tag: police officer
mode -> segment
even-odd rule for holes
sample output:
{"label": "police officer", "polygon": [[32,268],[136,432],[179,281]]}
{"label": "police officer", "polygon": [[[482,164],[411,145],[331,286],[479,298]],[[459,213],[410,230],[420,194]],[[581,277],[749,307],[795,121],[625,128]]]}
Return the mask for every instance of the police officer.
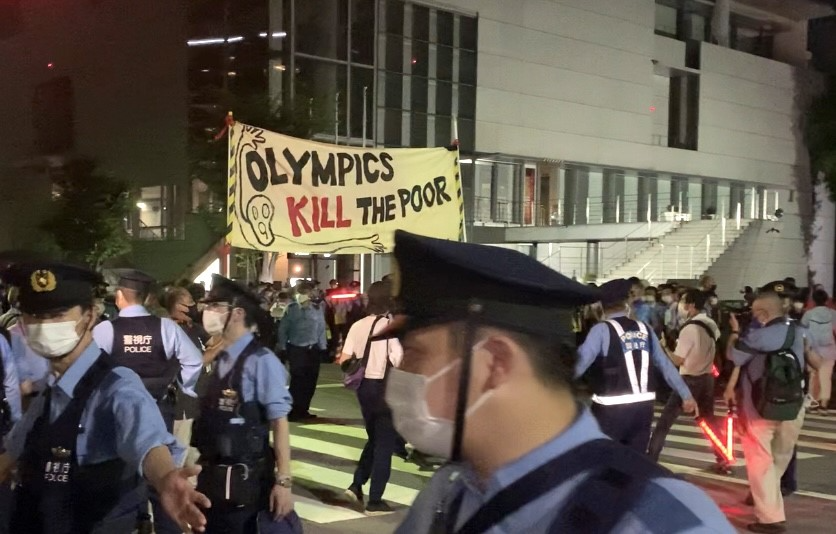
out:
{"label": "police officer", "polygon": [[[169,432],[173,432],[177,391],[174,382],[179,373],[183,394],[196,397],[194,389],[202,368],[202,354],[181,328],[173,320],[152,315],[143,305],[147,298],[154,279],[138,270],[118,270],[120,276],[115,294],[119,315],[116,319],[99,323],[93,330],[94,339],[101,348],[112,356],[116,365],[128,367],[138,374],[151,395],[155,398]],[[153,506],[155,530],[160,534],[176,534],[180,532],[176,524],[163,513],[158,495],[151,490],[150,498]]]}
{"label": "police officer", "polygon": [[279,334],[278,347],[281,352],[286,352],[290,369],[290,393],[293,399],[293,410],[289,417],[290,421],[298,421],[317,417],[309,412],[311,402],[316,390],[321,361],[320,354],[327,350],[326,325],[324,312],[311,302],[312,287],[307,283],[303,283],[299,286],[295,302],[289,305],[279,326]]}
{"label": "police officer", "polygon": [[94,321],[92,289],[99,276],[85,269],[57,263],[39,262],[15,266],[8,275],[21,288],[20,303],[24,328],[31,348],[49,361],[51,371],[48,390],[33,401],[26,413],[8,436],[5,453],[0,456],[0,479],[7,480],[15,464],[20,477],[12,521],[12,532],[47,534],[128,534],[136,529],[144,479],[160,492],[167,510],[183,531],[190,527],[201,532],[206,521],[198,506],[211,506],[208,499],[194,490],[187,478],[200,472],[197,468],[177,469],[173,455],[180,456],[184,452],[167,431],[154,401],[133,370],[114,366],[112,359],[96,345],[91,332]]}
{"label": "police officer", "polygon": [[[2,399],[0,399],[0,437],[4,438],[11,429],[13,424],[21,418],[21,392],[16,364],[12,349],[5,336],[9,332],[5,332],[0,338],[0,386],[2,386]],[[9,525],[9,513],[12,495],[11,487],[8,482],[2,482],[0,486],[0,534],[7,534]]]}
{"label": "police officer", "polygon": [[386,394],[397,430],[418,449],[454,460],[437,472],[415,501],[398,534],[450,533],[641,532],[707,531],[734,532],[717,507],[698,488],[678,479],[645,457],[607,439],[589,413],[572,393],[573,351],[563,343],[572,340],[571,317],[574,307],[598,300],[598,292],[566,278],[526,255],[505,249],[433,239],[398,231],[395,236],[395,257],[400,269],[399,299],[404,315],[395,319],[387,332],[402,338],[404,353],[401,369],[390,369]]}
{"label": "police officer", "polygon": [[646,323],[627,318],[628,300],[632,284],[629,280],[617,279],[601,285],[602,304],[607,319],[593,327],[583,345],[578,348],[578,358],[574,376],[579,377],[590,369],[589,379],[592,392],[592,411],[603,431],[614,440],[628,446],[641,453],[646,452],[650,437],[655,397],[656,370],[660,371],[666,382],[683,398],[683,412],[690,413],[696,412],[696,403],[689,389],[663,350],[653,330]]}
{"label": "police officer", "polygon": [[[299,520],[292,511],[289,430],[287,416],[291,408],[291,399],[288,393],[286,371],[274,353],[260,343],[253,334],[253,330],[271,333],[272,323],[268,313],[261,308],[259,299],[245,288],[216,274],[203,313],[203,325],[211,336],[223,336],[226,348],[219,354],[202,401],[200,413],[194,424],[192,443],[200,452],[199,462],[204,468],[198,479],[198,489],[213,498],[213,507],[207,511],[207,532],[237,534],[261,532],[273,522]],[[273,447],[269,442],[269,431],[273,432]]]}
{"label": "police officer", "polygon": [[143,305],[154,282],[152,277],[135,270],[121,270],[115,294],[119,315],[116,319],[100,323],[93,330],[94,339],[102,349],[112,355],[117,364],[131,368],[139,375],[151,395],[157,400],[168,429],[172,431],[174,416],[174,396],[169,388],[179,374],[182,389],[185,394],[195,397],[194,387],[200,374],[202,363],[202,354],[185,332],[172,320],[151,315]]}

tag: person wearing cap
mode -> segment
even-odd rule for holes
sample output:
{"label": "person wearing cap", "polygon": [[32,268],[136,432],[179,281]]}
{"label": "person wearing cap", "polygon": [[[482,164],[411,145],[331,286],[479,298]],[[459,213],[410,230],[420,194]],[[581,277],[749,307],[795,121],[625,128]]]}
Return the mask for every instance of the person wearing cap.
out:
{"label": "person wearing cap", "polygon": [[115,366],[112,359],[100,349],[93,339],[93,286],[99,276],[86,269],[58,263],[38,262],[15,265],[8,275],[20,288],[21,323],[31,348],[49,361],[51,372],[47,391],[35,399],[5,441],[6,452],[0,456],[0,480],[6,480],[16,466],[19,478],[12,517],[12,532],[57,533],[129,534],[137,527],[146,481],[159,492],[167,512],[183,530],[203,531],[205,519],[199,507],[209,507],[212,503],[189,484],[188,477],[197,475],[199,468],[178,469],[176,461],[184,452],[166,428],[158,409],[137,375],[129,369]]}
{"label": "person wearing cap", "polygon": [[682,408],[685,413],[694,413],[697,407],[691,392],[663,350],[654,332],[646,323],[627,318],[628,294],[632,296],[631,287],[636,287],[629,280],[617,279],[603,284],[601,288],[603,306],[606,320],[594,326],[586,340],[578,349],[578,359],[575,369],[575,376],[579,377],[590,370],[589,379],[592,392],[592,411],[604,432],[614,440],[628,446],[641,453],[646,452],[650,438],[655,397],[655,370],[659,370],[667,383],[682,398]]}
{"label": "person wearing cap", "polygon": [[121,270],[114,298],[120,314],[116,319],[100,323],[93,329],[93,336],[99,346],[114,357],[116,362],[137,372],[153,397],[158,400],[161,411],[170,431],[173,427],[174,405],[170,387],[177,378],[184,394],[195,397],[194,387],[201,372],[202,354],[185,332],[172,320],[151,315],[144,305],[155,279],[146,274],[133,270]]}
{"label": "person wearing cap", "polygon": [[310,411],[310,404],[315,393],[321,364],[321,354],[328,349],[324,311],[313,305],[310,295],[312,288],[306,281],[297,287],[296,300],[288,306],[279,325],[278,350],[289,360],[290,378],[290,394],[293,399],[293,410],[289,416],[290,421],[299,421],[316,418]]}
{"label": "person wearing cap", "polygon": [[[223,336],[225,349],[218,354],[215,367],[209,377],[205,395],[202,399],[200,413],[193,425],[192,445],[200,451],[199,463],[204,467],[196,486],[213,500],[213,507],[207,511],[207,533],[246,534],[284,527],[289,529],[298,519],[293,511],[288,414],[291,408],[291,398],[288,392],[286,371],[274,353],[261,342],[261,337],[272,337],[272,321],[255,294],[238,284],[218,275],[213,275],[213,283],[207,298],[202,320],[205,329],[211,336]],[[272,448],[269,441],[270,431],[274,434]]]}
{"label": "person wearing cap", "polygon": [[[98,346],[112,356],[116,365],[130,368],[139,375],[149,392],[156,400],[169,432],[173,432],[175,414],[176,392],[175,380],[181,380],[180,388],[183,394],[196,397],[194,389],[202,368],[202,354],[188,336],[173,320],[152,315],[144,305],[148,300],[154,279],[145,273],[129,269],[118,270],[119,277],[115,293],[115,301],[120,313],[118,317],[110,321],[101,322],[93,328],[93,336]],[[163,511],[157,494],[152,490],[149,498],[153,506],[155,530],[159,534],[179,534],[178,526]]]}
{"label": "person wearing cap", "polygon": [[[15,355],[9,343],[14,339],[7,331],[0,335],[0,383],[3,393],[0,403],[0,438],[5,437],[12,427],[21,417],[22,412],[21,397],[22,390],[19,381]],[[0,534],[7,534],[9,519],[8,513],[11,505],[12,493],[11,485],[7,482],[2,482],[0,486]],[[8,342],[6,335],[10,336]]]}
{"label": "person wearing cap", "polygon": [[[782,293],[786,288],[782,282],[770,283],[760,290],[752,306],[752,319],[762,327],[742,332],[735,314],[731,314],[729,320],[731,331],[727,345],[727,359],[734,362],[735,366],[723,395],[727,404],[739,406],[738,413],[742,429],[741,437],[751,495],[747,503],[754,506],[755,522],[746,527],[752,532],[781,533],[786,531],[786,521],[780,477],[788,470],[803,422],[804,412],[799,401],[798,415],[792,420],[778,420],[766,419],[759,410],[754,397],[756,393],[754,384],[766,375],[767,354],[788,345],[803,370],[805,362],[818,370],[821,362],[816,354],[807,350],[804,329],[786,318]],[[741,387],[736,391],[738,380]]]}
{"label": "person wearing cap", "polygon": [[572,309],[599,300],[599,292],[573,281],[521,253],[494,247],[434,239],[396,231],[394,256],[401,273],[394,278],[401,313],[380,336],[398,336],[405,351],[401,367],[390,369],[386,393],[396,429],[419,450],[452,460],[432,477],[397,530],[399,534],[423,534],[439,532],[539,533],[554,532],[734,532],[719,510],[702,491],[672,475],[645,457],[607,438],[573,392]]}

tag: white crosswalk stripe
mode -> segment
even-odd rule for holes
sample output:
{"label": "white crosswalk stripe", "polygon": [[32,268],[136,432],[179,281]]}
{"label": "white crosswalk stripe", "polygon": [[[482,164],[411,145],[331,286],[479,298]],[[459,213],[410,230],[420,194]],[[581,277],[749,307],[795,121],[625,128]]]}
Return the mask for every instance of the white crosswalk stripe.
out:
{"label": "white crosswalk stripe", "polygon": [[[317,523],[333,523],[367,517],[359,507],[352,507],[341,495],[352,482],[353,471],[366,440],[365,429],[356,425],[324,423],[293,425],[291,431],[291,445],[293,452],[292,472],[301,489],[297,490],[296,510],[303,519]],[[736,467],[732,476],[719,475],[709,470],[715,460],[710,444],[691,418],[683,416],[673,425],[660,458],[660,463],[675,472],[709,479],[730,481],[739,484],[745,484],[745,461],[739,438],[735,445]],[[836,453],[836,417],[813,416],[807,417],[798,446],[798,460],[802,462]],[[383,498],[394,505],[409,506],[433,473],[421,470],[414,464],[393,456],[391,478]],[[836,497],[818,493],[801,491],[800,494],[831,500]],[[725,417],[726,411],[717,409],[717,417]],[[657,405],[655,417],[661,413],[662,407]],[[363,490],[368,494],[368,486]]]}

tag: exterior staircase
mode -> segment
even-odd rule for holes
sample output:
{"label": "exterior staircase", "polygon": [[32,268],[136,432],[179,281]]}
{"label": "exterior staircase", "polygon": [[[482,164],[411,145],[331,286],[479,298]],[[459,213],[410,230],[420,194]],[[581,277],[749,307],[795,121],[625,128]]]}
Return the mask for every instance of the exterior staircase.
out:
{"label": "exterior staircase", "polygon": [[743,219],[738,230],[736,220],[715,219],[686,222],[673,231],[665,235],[637,254],[630,260],[617,267],[598,280],[602,282],[618,278],[638,277],[656,285],[671,279],[698,279],[735,241],[744,232],[752,221]]}

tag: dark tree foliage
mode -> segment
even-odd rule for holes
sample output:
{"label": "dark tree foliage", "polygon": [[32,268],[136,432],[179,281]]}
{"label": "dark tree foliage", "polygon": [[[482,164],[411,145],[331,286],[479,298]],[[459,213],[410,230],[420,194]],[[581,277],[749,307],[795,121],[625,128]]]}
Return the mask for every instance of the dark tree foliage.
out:
{"label": "dark tree foliage", "polygon": [[832,200],[836,200],[836,76],[832,76],[828,81],[827,91],[814,101],[807,114],[807,142],[810,155],[812,173],[814,178],[822,172]]}
{"label": "dark tree foliage", "polygon": [[130,237],[125,230],[125,218],[129,211],[129,189],[125,183],[103,174],[97,173],[95,163],[85,159],[77,159],[67,164],[62,175],[54,179],[59,192],[54,200],[56,204],[54,213],[42,224],[41,229],[50,235],[67,260],[88,265],[95,269],[100,269],[106,260],[125,254],[131,250]]}

